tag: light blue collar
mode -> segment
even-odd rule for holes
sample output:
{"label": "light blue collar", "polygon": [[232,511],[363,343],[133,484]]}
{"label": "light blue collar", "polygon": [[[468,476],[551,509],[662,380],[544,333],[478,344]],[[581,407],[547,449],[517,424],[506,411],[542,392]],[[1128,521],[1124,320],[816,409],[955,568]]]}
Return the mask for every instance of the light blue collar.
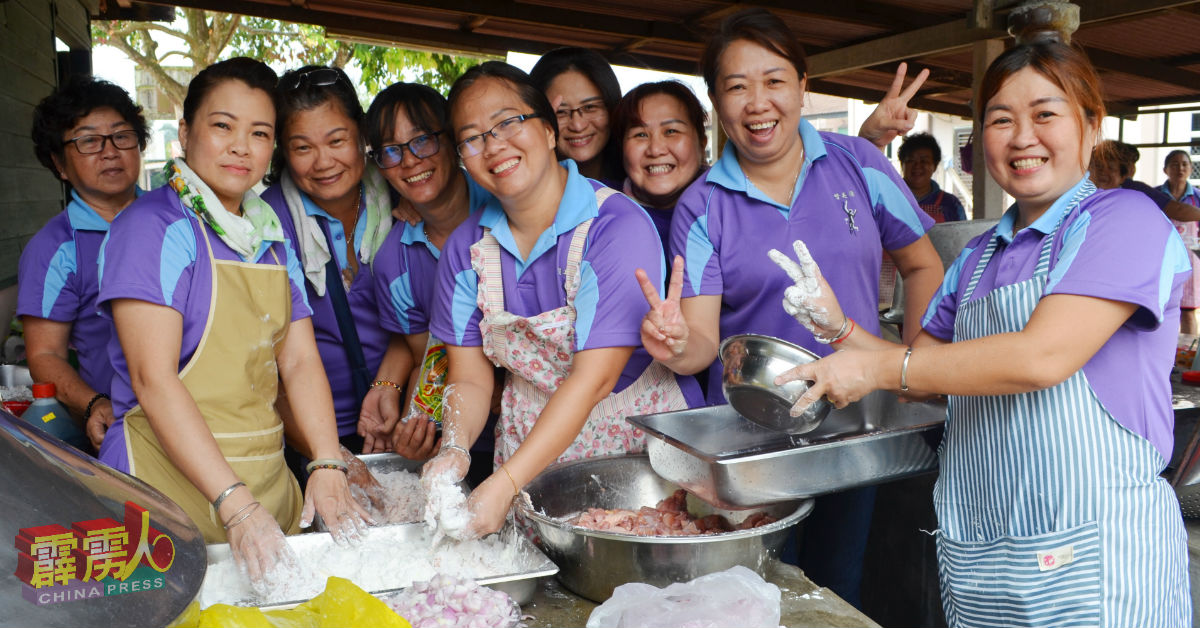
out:
{"label": "light blue collar", "polygon": [[[75,190],[71,190],[71,200],[67,206],[68,218],[72,229],[76,231],[84,231],[109,232],[110,223],[103,218],[82,199]],[[145,191],[135,185],[135,197],[140,197]]]}
{"label": "light blue collar", "polygon": [[559,163],[568,170],[567,182],[553,222],[539,237],[528,258],[523,261],[509,226],[506,215],[498,199],[490,198],[484,206],[480,220],[480,226],[490,229],[497,242],[516,259],[516,272],[518,277],[538,258],[556,245],[559,236],[570,231],[587,220],[598,217],[598,207],[590,180],[579,173],[576,163],[570,158]]}
{"label": "light blue collar", "polygon": [[433,256],[435,260],[440,260],[440,250],[425,236],[425,224],[423,220],[414,225],[404,224],[404,230],[401,235],[401,243],[407,246],[411,246],[419,243],[424,245]]}
{"label": "light blue collar", "polygon": [[[1043,234],[1048,234],[1054,231],[1064,213],[1071,209],[1071,201],[1079,190],[1088,180],[1086,173],[1074,186],[1056,200],[1042,215],[1026,228],[1035,230]],[[1011,243],[1013,239],[1013,228],[1019,215],[1019,211],[1015,202],[1003,215],[996,227],[996,235],[1006,244]]]}
{"label": "light blue collar", "polygon": [[[326,220],[330,230],[330,236],[335,237],[340,233],[345,237],[345,226],[339,221],[320,207],[304,192],[298,190],[307,216],[321,217]],[[365,221],[359,219],[355,227],[355,233],[350,237],[353,237],[353,251],[360,251],[363,235],[365,231]],[[339,264],[339,268],[346,268],[348,264],[344,247],[331,246]],[[363,205],[360,201],[360,215],[363,210]]]}
{"label": "light blue collar", "polygon": [[[771,205],[779,209],[786,215],[790,210],[790,206],[783,206],[763,193],[749,181],[737,159],[736,147],[731,142],[727,141],[718,160],[706,175],[706,181],[733,191],[745,193],[751,198]],[[801,175],[797,180],[791,198],[793,204],[814,161],[826,156],[827,152],[822,138],[817,130],[805,120],[801,119],[798,126],[798,131],[805,150],[805,156]]]}

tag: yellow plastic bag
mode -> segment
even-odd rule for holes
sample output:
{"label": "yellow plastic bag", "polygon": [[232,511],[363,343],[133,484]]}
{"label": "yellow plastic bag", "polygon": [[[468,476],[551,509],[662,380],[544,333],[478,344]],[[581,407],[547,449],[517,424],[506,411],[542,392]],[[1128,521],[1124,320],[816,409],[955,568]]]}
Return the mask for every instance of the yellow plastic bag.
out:
{"label": "yellow plastic bag", "polygon": [[198,623],[198,628],[276,628],[259,608],[253,607],[241,607],[224,604],[216,604],[203,610],[200,614],[200,619]]}
{"label": "yellow plastic bag", "polygon": [[174,621],[168,624],[167,628],[198,628],[201,611],[198,602],[192,601]]}
{"label": "yellow plastic bag", "polygon": [[348,628],[359,627],[384,628],[411,628],[410,623],[381,601],[347,579],[331,576],[327,581],[325,591],[311,600],[298,606],[295,611],[305,610],[313,613],[320,619],[316,628]]}

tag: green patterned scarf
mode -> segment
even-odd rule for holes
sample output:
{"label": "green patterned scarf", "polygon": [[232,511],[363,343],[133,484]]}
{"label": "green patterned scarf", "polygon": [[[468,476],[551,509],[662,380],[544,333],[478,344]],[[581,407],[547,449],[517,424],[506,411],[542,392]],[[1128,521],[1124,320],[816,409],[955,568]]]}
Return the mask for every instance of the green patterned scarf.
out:
{"label": "green patterned scarf", "polygon": [[263,241],[283,241],[284,237],[280,222],[274,210],[251,189],[245,192],[241,204],[243,215],[239,216],[226,210],[216,195],[188,166],[182,158],[167,162],[165,171],[169,178],[168,184],[178,195],[183,205],[192,211],[211,227],[221,240],[247,261],[253,260]]}

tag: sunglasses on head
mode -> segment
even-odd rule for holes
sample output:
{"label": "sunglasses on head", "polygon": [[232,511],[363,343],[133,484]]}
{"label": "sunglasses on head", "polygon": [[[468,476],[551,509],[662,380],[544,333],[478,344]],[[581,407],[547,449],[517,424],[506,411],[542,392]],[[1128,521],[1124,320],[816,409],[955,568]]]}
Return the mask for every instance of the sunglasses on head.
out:
{"label": "sunglasses on head", "polygon": [[319,87],[333,85],[343,78],[340,72],[332,68],[316,68],[301,72],[288,78],[289,84],[284,86],[285,89],[294,90],[306,86]]}

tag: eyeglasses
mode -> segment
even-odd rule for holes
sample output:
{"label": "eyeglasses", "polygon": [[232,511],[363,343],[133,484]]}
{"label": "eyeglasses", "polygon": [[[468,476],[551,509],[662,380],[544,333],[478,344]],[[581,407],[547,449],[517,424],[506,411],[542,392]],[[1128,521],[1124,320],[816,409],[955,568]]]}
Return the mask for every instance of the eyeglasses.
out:
{"label": "eyeglasses", "polygon": [[580,114],[582,118],[596,118],[608,113],[607,109],[602,103],[590,102],[576,108],[563,108],[556,110],[556,116],[558,120],[564,122],[572,118],[576,113]]}
{"label": "eyeglasses", "polygon": [[530,119],[540,117],[538,113],[532,113],[510,117],[503,120],[484,133],[471,136],[458,143],[456,147],[459,155],[464,159],[480,154],[484,150],[486,137],[490,136],[500,141],[506,141],[519,133],[523,126],[523,122]]}
{"label": "eyeglasses", "polygon": [[438,137],[444,130],[432,133],[424,134],[416,137],[407,142],[382,146],[378,151],[372,150],[368,154],[382,170],[398,166],[402,161],[405,148],[417,159],[424,159],[434,155],[441,149]]}
{"label": "eyeglasses", "polygon": [[339,80],[343,80],[342,75],[336,70],[332,68],[314,68],[297,74],[289,78],[289,84],[281,86],[285,89],[292,90],[298,89],[305,85],[316,87],[335,85]]}
{"label": "eyeglasses", "polygon": [[98,134],[80,136],[64,141],[64,145],[69,144],[74,144],[77,151],[81,154],[95,154],[103,151],[109,139],[117,149],[126,150],[138,147],[140,140],[138,132],[134,130],[123,130],[115,133],[106,135]]}

